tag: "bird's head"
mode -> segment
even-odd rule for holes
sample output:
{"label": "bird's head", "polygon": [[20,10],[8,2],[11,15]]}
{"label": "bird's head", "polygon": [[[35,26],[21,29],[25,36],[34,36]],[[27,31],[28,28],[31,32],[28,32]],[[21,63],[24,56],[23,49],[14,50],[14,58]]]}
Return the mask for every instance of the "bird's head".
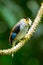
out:
{"label": "bird's head", "polygon": [[30,18],[26,18],[26,22],[25,20],[26,24],[27,24],[31,26],[32,24],[32,22]]}
{"label": "bird's head", "polygon": [[27,19],[24,18],[20,20],[20,29],[21,29],[27,26],[31,26],[32,22],[30,18],[25,18]]}
{"label": "bird's head", "polygon": [[27,26],[27,25],[31,26],[32,24],[32,22],[30,18],[25,18],[27,19],[21,19],[20,21],[22,26]]}

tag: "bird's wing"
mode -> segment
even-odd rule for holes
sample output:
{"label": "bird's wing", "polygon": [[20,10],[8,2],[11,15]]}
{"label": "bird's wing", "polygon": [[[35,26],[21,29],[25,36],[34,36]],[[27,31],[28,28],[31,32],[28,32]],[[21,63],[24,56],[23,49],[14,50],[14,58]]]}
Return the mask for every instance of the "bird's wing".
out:
{"label": "bird's wing", "polygon": [[10,33],[9,39],[9,43],[11,40],[10,39],[12,35],[12,34],[15,30],[20,24],[20,22],[18,22],[12,29]]}
{"label": "bird's wing", "polygon": [[26,27],[22,29],[17,35],[14,40],[19,40],[25,37],[26,34],[28,30],[28,27]]}

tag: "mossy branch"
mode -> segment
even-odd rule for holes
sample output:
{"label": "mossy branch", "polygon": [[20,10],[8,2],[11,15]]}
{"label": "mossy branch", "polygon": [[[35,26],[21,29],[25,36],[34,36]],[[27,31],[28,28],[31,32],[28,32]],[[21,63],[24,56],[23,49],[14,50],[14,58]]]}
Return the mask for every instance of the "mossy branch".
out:
{"label": "mossy branch", "polygon": [[42,3],[37,15],[33,23],[33,24],[26,35],[24,39],[15,46],[13,48],[2,50],[0,50],[0,54],[5,55],[9,54],[7,55],[9,55],[16,52],[17,51],[25,44],[25,42],[31,38],[36,29],[39,24],[40,21],[41,23],[40,19],[41,20],[43,13],[43,3]]}

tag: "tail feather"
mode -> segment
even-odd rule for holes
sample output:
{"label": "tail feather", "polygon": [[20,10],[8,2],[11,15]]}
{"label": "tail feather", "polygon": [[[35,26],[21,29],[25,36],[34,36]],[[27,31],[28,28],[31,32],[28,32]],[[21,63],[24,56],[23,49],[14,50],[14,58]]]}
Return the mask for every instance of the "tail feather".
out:
{"label": "tail feather", "polygon": [[[15,46],[17,41],[14,41],[12,47],[14,47]],[[14,55],[14,54],[11,55],[13,59]]]}
{"label": "tail feather", "polygon": [[14,55],[14,54],[11,55],[13,59]]}

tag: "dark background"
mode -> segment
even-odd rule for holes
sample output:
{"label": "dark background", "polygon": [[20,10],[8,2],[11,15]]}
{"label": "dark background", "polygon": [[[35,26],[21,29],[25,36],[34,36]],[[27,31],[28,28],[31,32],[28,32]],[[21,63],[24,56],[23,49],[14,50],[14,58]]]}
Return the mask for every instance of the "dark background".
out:
{"label": "dark background", "polygon": [[[0,49],[6,49],[11,48],[9,41],[9,38],[10,32],[12,28],[20,19],[30,17],[32,21],[34,21],[34,17],[35,18],[40,7],[42,2],[43,2],[43,0],[0,0]],[[42,16],[41,22],[37,28],[36,32],[34,33],[32,37],[20,50],[15,53],[13,58],[12,59],[11,55],[4,55],[6,56],[0,55],[0,65],[43,65],[43,18]]]}

